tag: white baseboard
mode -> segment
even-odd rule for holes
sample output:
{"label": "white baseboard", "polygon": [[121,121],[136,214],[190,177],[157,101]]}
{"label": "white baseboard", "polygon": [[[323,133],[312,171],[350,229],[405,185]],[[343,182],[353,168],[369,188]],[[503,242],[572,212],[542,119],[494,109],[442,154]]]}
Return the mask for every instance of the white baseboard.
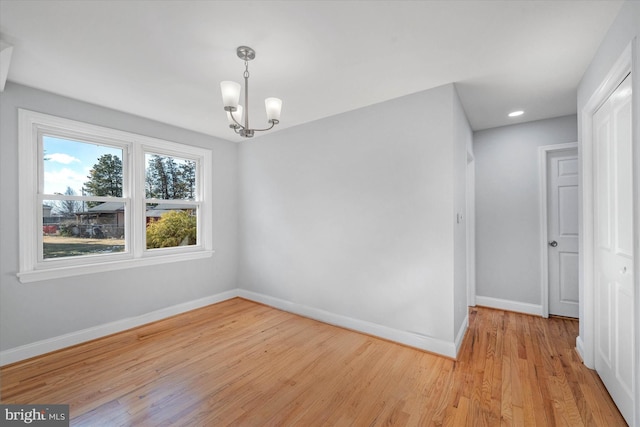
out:
{"label": "white baseboard", "polygon": [[579,356],[583,362],[583,364],[585,359],[584,354],[584,344],[582,338],[579,336],[577,336],[576,341],[576,350]]}
{"label": "white baseboard", "polygon": [[456,356],[459,354],[460,348],[466,332],[468,330],[469,320],[468,312],[467,310],[467,314],[456,336],[455,343],[455,350]]}
{"label": "white baseboard", "polygon": [[[374,323],[341,315],[316,308],[242,289],[238,289],[238,296],[282,310],[326,323],[386,339],[392,341],[452,358],[456,358],[458,346],[457,342],[450,342],[412,332],[399,330]],[[461,344],[466,326],[461,329],[458,339]]]}
{"label": "white baseboard", "polygon": [[382,325],[341,315],[316,308],[261,294],[241,289],[234,289],[214,295],[164,308],[138,316],[120,320],[20,346],[0,352],[0,366],[6,365],[123,331],[175,315],[233,298],[238,296],[282,310],[314,319],[326,323],[368,334],[441,355],[452,358],[456,357],[468,326],[468,316],[465,320],[456,337],[454,343],[420,334],[396,329]]}
{"label": "white baseboard", "polygon": [[138,316],[120,320],[70,333],[21,346],[0,352],[0,366],[6,365],[54,351],[136,327],[182,313],[239,296],[237,290],[233,289],[214,295],[164,308]]}
{"label": "white baseboard", "polygon": [[535,315],[539,316],[543,316],[542,306],[534,304],[520,302],[489,297],[480,296],[476,296],[476,304],[481,306],[516,312]]}

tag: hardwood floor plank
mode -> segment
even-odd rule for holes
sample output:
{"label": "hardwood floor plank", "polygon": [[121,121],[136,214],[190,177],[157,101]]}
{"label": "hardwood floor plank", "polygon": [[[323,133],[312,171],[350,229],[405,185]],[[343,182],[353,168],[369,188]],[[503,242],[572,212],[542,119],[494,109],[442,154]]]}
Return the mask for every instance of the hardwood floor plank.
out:
{"label": "hardwood floor plank", "polygon": [[579,324],[574,320],[557,318],[548,319],[485,308],[470,308],[468,331],[461,348],[459,360],[455,361],[380,339],[325,324],[237,298],[26,361],[0,368],[2,403],[69,403],[72,426],[206,426],[210,425],[271,426],[303,425],[308,426],[510,426],[622,426],[626,425],[596,374],[583,366],[574,349]]}

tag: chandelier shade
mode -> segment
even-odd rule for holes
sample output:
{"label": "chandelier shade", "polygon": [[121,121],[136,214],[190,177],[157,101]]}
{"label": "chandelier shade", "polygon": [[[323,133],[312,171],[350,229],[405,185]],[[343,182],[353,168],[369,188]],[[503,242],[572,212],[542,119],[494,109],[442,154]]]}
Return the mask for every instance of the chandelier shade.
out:
{"label": "chandelier shade", "polygon": [[265,105],[267,116],[267,118],[270,123],[275,120],[279,122],[282,105],[282,100],[275,98],[271,97],[265,99]]}
{"label": "chandelier shade", "polygon": [[241,84],[231,81],[223,81],[220,83],[223,100],[224,107],[232,107],[234,108],[238,106],[241,89]]}
{"label": "chandelier shade", "polygon": [[243,137],[253,137],[256,131],[264,131],[272,129],[280,120],[282,105],[282,99],[271,97],[265,99],[265,106],[269,127],[262,129],[252,129],[249,125],[249,101],[248,82],[249,78],[248,61],[255,59],[255,52],[252,48],[245,46],[241,46],[237,48],[237,56],[244,61],[245,67],[244,76],[244,108],[239,103],[242,88],[240,84],[233,81],[222,81],[220,85],[224,109],[226,112],[229,125],[236,133]]}

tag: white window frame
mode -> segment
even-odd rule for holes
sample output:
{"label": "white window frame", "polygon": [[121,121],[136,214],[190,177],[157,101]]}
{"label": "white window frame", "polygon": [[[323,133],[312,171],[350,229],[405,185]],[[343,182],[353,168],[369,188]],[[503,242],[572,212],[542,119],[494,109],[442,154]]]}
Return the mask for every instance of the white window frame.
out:
{"label": "white window frame", "polygon": [[[212,257],[212,223],[211,206],[212,150],[172,142],[26,110],[19,108],[19,270],[16,276],[24,283],[117,270],[126,268],[155,265],[188,260]],[[39,256],[42,245],[42,199],[39,176],[43,173],[42,166],[41,134],[64,137],[92,143],[99,143],[123,149],[123,196],[116,200],[125,202],[125,252],[97,255],[91,255],[44,260]],[[196,161],[197,200],[185,202],[197,206],[197,241],[195,245],[146,250],[145,152],[153,152]]]}
{"label": "white window frame", "polygon": [[[143,251],[142,256],[161,256],[174,253],[191,252],[197,252],[201,246],[204,236],[202,232],[202,202],[201,185],[196,186],[196,195],[195,200],[163,199],[147,199],[144,189],[146,174],[145,168],[141,168],[137,170],[142,187],[140,189],[141,193],[140,202],[143,208],[135,215],[137,220],[142,222],[133,221],[138,224],[138,228],[144,228],[146,223],[146,203],[157,203],[178,205],[196,205],[197,209],[197,228],[196,245],[160,248],[146,249],[146,237],[140,233],[134,237],[141,238],[137,247]],[[178,151],[163,144],[163,147],[144,144],[141,148],[140,156],[146,166],[145,155],[149,153],[195,161],[199,166],[196,167],[196,182],[199,183],[201,179],[199,175],[203,167],[199,165],[201,162],[200,157],[191,152],[183,150]]]}

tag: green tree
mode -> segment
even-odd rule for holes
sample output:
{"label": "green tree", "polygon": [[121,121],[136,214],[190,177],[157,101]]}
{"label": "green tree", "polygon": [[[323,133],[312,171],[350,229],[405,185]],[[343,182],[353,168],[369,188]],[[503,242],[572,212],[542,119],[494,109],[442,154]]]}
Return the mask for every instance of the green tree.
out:
{"label": "green tree", "polygon": [[186,160],[180,160],[176,161],[173,157],[156,155],[150,155],[146,168],[145,187],[146,197],[168,200],[171,199],[193,199],[195,191],[195,162]]}
{"label": "green tree", "polygon": [[174,159],[170,157],[166,157],[164,160],[165,168],[168,177],[169,183],[169,189],[168,193],[169,195],[169,199],[182,199],[182,179],[181,174]]}
{"label": "green tree", "polygon": [[171,211],[161,215],[159,220],[149,223],[146,230],[146,237],[147,249],[179,246],[192,245],[196,244],[197,228],[197,224],[196,217],[185,211]]}
{"label": "green tree", "polygon": [[[120,158],[111,154],[104,154],[98,158],[98,162],[93,167],[90,171],[88,176],[89,180],[84,185],[87,195],[94,196],[101,196],[122,197],[123,183],[123,177],[122,162]],[[92,207],[100,203],[98,202],[88,202],[88,206]]]}
{"label": "green tree", "polygon": [[147,190],[146,192],[147,198],[169,199],[169,187],[171,181],[165,166],[165,157],[157,155],[152,155],[147,165],[146,172],[146,186]]}
{"label": "green tree", "polygon": [[196,162],[188,161],[180,165],[180,169],[182,186],[181,190],[185,198],[192,200],[196,199],[195,198],[196,170],[195,163]]}

